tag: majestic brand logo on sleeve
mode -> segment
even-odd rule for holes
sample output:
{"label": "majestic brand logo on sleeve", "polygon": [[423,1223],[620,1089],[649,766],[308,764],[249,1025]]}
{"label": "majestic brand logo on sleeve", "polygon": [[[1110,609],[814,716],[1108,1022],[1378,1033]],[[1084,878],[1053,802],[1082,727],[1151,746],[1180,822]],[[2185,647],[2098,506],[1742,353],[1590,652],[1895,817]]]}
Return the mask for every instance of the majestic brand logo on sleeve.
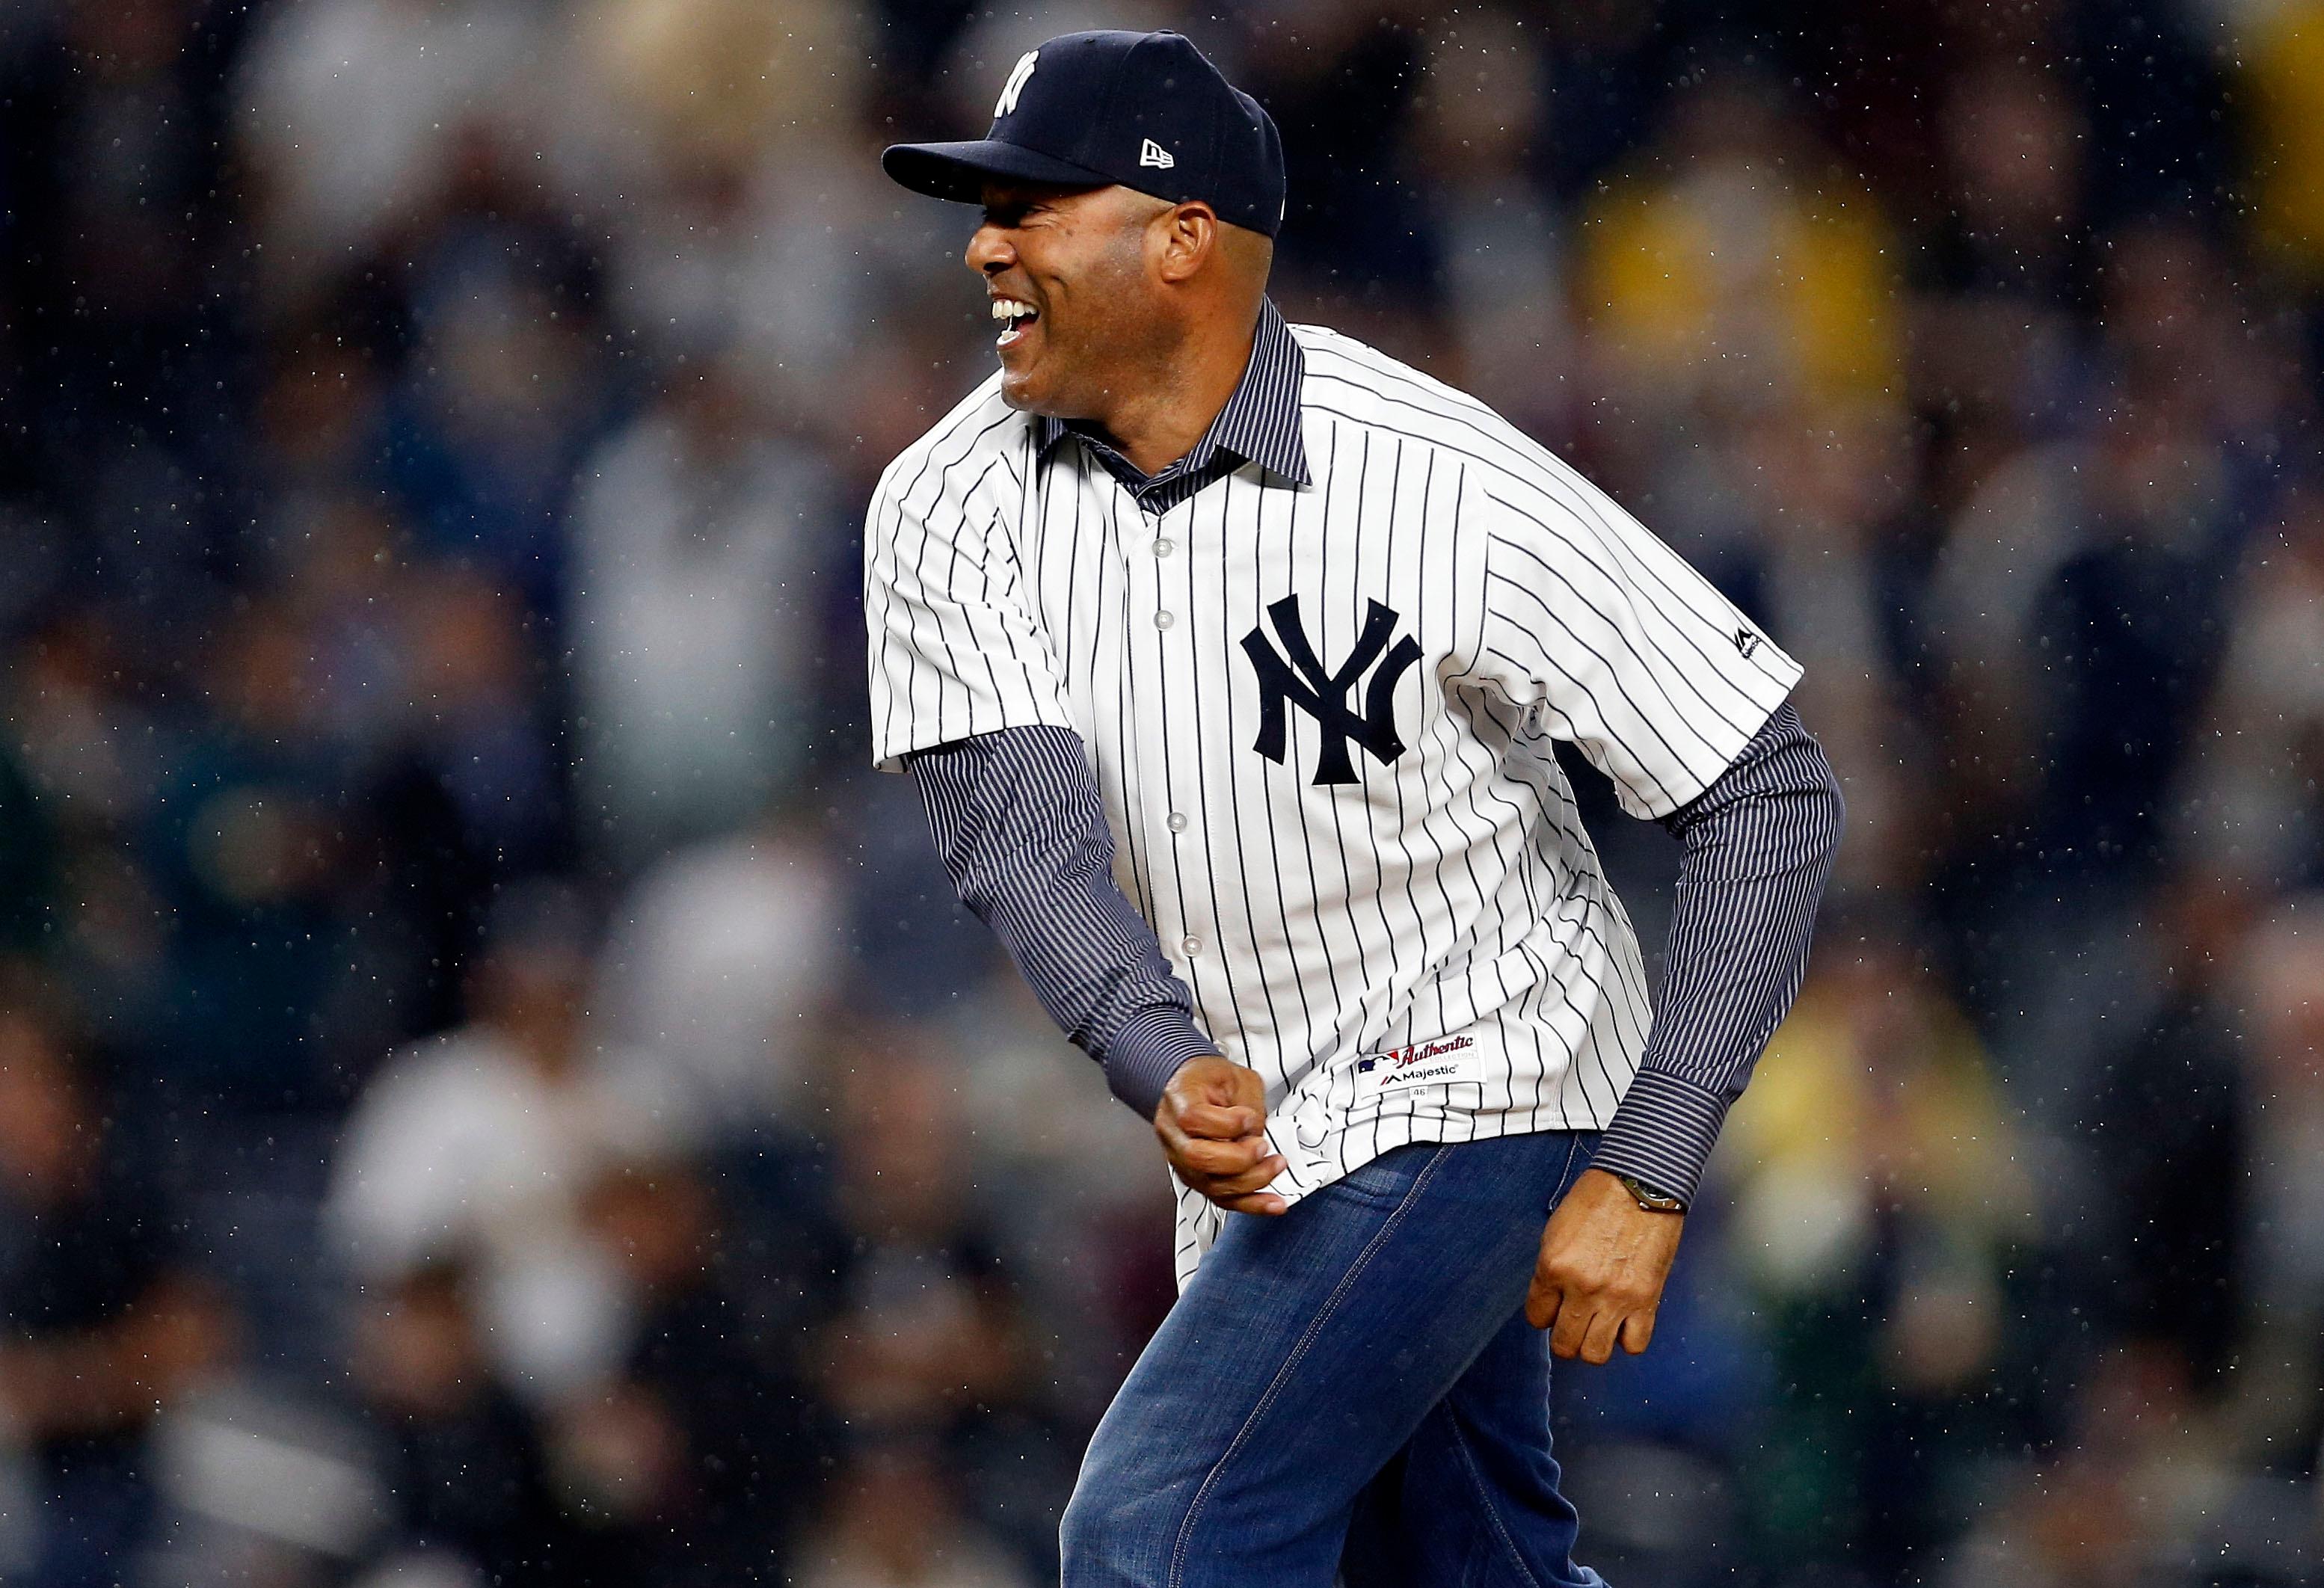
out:
{"label": "majestic brand logo on sleeve", "polygon": [[1167,169],[1175,167],[1175,156],[1168,151],[1148,137],[1143,141],[1139,161],[1139,166]]}
{"label": "majestic brand logo on sleeve", "polygon": [[993,115],[996,120],[1015,111],[1023,88],[1036,69],[1038,51],[1029,51],[1019,59],[1005,83],[995,106]]}
{"label": "majestic brand logo on sleeve", "polygon": [[[1406,750],[1394,721],[1394,693],[1403,674],[1422,659],[1422,650],[1409,634],[1389,645],[1399,614],[1375,600],[1368,600],[1366,622],[1353,649],[1337,670],[1327,669],[1318,659],[1304,630],[1296,595],[1272,603],[1267,610],[1283,650],[1279,653],[1257,625],[1240,642],[1256,671],[1260,692],[1261,723],[1254,750],[1281,765],[1286,760],[1286,704],[1308,713],[1321,728],[1321,743],[1314,785],[1350,784],[1358,780],[1348,749],[1351,739],[1383,764],[1394,762]],[[1349,706],[1349,692],[1375,660],[1380,662],[1365,688],[1360,716]]]}
{"label": "majestic brand logo on sleeve", "polygon": [[1733,642],[1743,658],[1748,660],[1752,656],[1761,643],[1760,636],[1746,628],[1738,628],[1733,637]]}

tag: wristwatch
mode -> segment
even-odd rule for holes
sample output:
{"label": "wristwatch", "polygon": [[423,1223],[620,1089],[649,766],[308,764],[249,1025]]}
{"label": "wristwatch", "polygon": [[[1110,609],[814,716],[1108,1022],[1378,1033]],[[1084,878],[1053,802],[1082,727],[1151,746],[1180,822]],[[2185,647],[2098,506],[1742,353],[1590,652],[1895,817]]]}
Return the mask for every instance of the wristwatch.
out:
{"label": "wristwatch", "polygon": [[1629,1192],[1641,1210],[1657,1213],[1683,1214],[1686,1212],[1686,1203],[1680,1198],[1656,1190],[1629,1174],[1617,1171],[1615,1177]]}

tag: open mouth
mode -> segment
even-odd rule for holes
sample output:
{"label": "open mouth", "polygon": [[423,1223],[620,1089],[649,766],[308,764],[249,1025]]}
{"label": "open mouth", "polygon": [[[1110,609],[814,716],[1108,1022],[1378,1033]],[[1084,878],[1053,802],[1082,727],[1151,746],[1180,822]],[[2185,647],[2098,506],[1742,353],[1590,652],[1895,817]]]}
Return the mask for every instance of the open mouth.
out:
{"label": "open mouth", "polygon": [[1002,323],[1002,328],[996,338],[995,347],[1005,348],[1019,344],[1028,335],[1030,327],[1038,319],[1038,311],[1030,304],[1009,298],[994,298],[991,302],[991,315],[994,319]]}

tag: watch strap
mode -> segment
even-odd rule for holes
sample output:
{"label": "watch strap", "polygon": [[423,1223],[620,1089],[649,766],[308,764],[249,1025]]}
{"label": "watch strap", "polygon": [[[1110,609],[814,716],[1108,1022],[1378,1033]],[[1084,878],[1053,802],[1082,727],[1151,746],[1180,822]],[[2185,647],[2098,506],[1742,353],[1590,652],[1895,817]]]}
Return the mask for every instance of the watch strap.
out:
{"label": "watch strap", "polygon": [[1631,1195],[1640,1209],[1650,1212],[1682,1214],[1686,1211],[1686,1204],[1680,1198],[1650,1186],[1631,1174],[1617,1171],[1616,1177]]}

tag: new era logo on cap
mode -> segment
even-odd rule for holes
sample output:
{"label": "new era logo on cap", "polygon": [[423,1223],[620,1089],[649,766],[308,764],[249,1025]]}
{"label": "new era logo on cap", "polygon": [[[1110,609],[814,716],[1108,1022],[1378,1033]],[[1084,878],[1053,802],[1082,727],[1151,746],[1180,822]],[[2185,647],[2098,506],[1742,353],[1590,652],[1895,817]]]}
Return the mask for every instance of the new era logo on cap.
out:
{"label": "new era logo on cap", "polygon": [[1174,167],[1176,163],[1174,155],[1149,138],[1143,141],[1139,161],[1139,166],[1167,169]]}

